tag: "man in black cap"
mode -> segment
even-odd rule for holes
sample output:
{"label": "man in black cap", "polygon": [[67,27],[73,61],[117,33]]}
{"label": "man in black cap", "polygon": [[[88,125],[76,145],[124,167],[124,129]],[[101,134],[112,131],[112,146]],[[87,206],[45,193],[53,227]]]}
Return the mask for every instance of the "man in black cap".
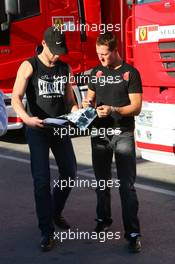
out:
{"label": "man in black cap", "polygon": [[[67,184],[66,188],[62,189],[57,185],[53,191],[53,200],[51,196],[50,185],[49,150],[51,149],[59,169],[59,180],[64,182],[75,178],[76,170],[76,161],[71,141],[68,135],[61,137],[54,135],[54,130],[44,127],[43,120],[49,117],[55,118],[66,113],[69,105],[69,111],[79,110],[74,99],[73,92],[70,81],[71,69],[67,64],[59,60],[60,55],[67,53],[67,50],[64,33],[53,27],[49,27],[45,32],[42,42],[43,50],[39,55],[24,61],[19,68],[14,86],[12,98],[12,105],[16,112],[21,118],[26,125],[26,135],[29,146],[31,158],[31,168],[34,184],[34,190],[37,216],[38,216],[39,227],[41,231],[42,239],[40,245],[41,251],[48,251],[53,247],[54,241],[53,235],[54,233],[54,227],[53,220],[58,227],[65,229],[71,228],[61,215],[63,209],[71,189]],[[25,93],[27,97],[27,110],[23,107],[22,100]]]}
{"label": "man in black cap", "polygon": [[56,55],[61,54],[67,54],[68,50],[67,49],[65,38],[65,35],[60,30],[55,27],[50,27],[45,31],[44,35],[44,39],[52,54]]}

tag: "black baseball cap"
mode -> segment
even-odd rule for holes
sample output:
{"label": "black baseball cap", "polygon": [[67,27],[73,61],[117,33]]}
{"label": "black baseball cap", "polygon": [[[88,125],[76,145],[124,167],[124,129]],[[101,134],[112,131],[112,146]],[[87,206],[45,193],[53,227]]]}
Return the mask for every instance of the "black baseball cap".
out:
{"label": "black baseball cap", "polygon": [[63,32],[57,28],[52,26],[52,27],[47,28],[45,32],[44,33],[44,39],[48,47],[52,54],[56,55],[67,54],[68,52],[68,50],[66,44],[65,36]]}

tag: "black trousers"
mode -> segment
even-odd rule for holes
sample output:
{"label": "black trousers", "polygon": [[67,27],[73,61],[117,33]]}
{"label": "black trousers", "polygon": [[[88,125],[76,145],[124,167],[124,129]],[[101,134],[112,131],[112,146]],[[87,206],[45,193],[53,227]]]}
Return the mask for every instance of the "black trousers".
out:
{"label": "black trousers", "polygon": [[[134,185],[136,177],[136,158],[134,136],[134,132],[124,132],[119,135],[107,136],[106,134],[104,137],[98,136],[91,137],[92,153],[92,160],[95,176],[98,183],[101,179],[106,181],[111,179],[111,166],[112,162],[113,154],[115,155],[115,160],[117,171],[117,176],[120,181],[120,185],[119,190],[121,199],[122,211],[123,222],[125,231],[125,238],[129,238],[131,233],[140,233],[140,229],[139,222],[137,215],[138,211],[138,201]],[[98,219],[103,219],[104,221],[111,218],[111,203],[110,188],[106,188],[102,191],[98,186],[96,190],[97,198],[97,206],[96,210]]]}
{"label": "black trousers", "polygon": [[51,134],[49,135],[39,130],[33,129],[27,127],[26,132],[27,140],[30,149],[31,167],[32,174],[34,186],[34,192],[36,208],[36,211],[38,219],[38,224],[41,231],[42,235],[46,235],[54,233],[53,217],[60,214],[64,208],[67,199],[71,190],[68,184],[66,188],[61,188],[61,184],[53,189],[53,198],[51,194],[50,179],[49,152],[51,148],[51,150],[55,158],[56,162],[58,166],[59,176],[59,180],[60,182],[64,180],[68,182],[69,178],[74,179],[76,175],[76,161],[74,153],[72,144],[69,136],[65,136],[62,138],[60,138]]}

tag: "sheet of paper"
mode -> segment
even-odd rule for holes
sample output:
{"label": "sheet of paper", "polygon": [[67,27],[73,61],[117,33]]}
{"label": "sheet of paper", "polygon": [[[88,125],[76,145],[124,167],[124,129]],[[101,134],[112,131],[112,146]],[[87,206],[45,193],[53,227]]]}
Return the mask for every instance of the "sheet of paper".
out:
{"label": "sheet of paper", "polygon": [[47,118],[43,120],[44,124],[49,125],[63,126],[67,124],[68,124],[68,120],[63,119],[59,118],[61,119],[57,118]]}
{"label": "sheet of paper", "polygon": [[78,110],[63,116],[61,116],[65,118],[82,130],[84,130],[88,128],[88,127],[96,117],[97,115],[95,108],[89,107],[87,108]]}
{"label": "sheet of paper", "polygon": [[88,128],[88,127],[96,117],[97,115],[95,108],[89,107],[85,109],[80,109],[78,110],[65,115],[60,116],[56,118],[46,118],[44,121],[45,125],[65,126],[69,124],[69,122],[77,126],[79,129],[84,130]]}

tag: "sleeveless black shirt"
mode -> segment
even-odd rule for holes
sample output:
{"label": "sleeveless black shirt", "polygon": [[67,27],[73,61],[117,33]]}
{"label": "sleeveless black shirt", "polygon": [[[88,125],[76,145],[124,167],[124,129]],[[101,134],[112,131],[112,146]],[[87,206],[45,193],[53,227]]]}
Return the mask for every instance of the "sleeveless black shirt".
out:
{"label": "sleeveless black shirt", "polygon": [[65,114],[67,111],[65,102],[66,88],[69,76],[69,68],[67,64],[59,60],[56,63],[54,67],[48,67],[42,63],[40,59],[36,56],[28,59],[33,68],[33,74],[29,80],[28,85],[26,90],[27,104],[27,113],[31,116],[36,116],[41,119],[44,119],[48,117],[56,117]]}

